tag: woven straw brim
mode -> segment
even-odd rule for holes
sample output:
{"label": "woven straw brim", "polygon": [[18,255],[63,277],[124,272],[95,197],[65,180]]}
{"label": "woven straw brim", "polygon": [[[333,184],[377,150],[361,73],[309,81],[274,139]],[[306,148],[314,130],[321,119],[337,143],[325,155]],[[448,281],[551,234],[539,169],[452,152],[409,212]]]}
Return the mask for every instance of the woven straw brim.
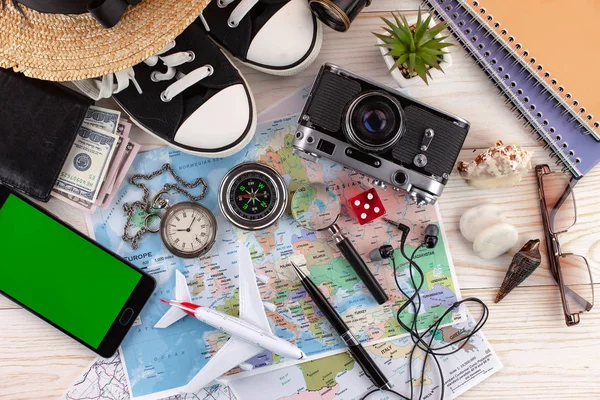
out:
{"label": "woven straw brim", "polygon": [[74,15],[54,14],[45,14],[20,6],[21,12],[11,4],[7,4],[0,12],[0,68],[11,68],[33,78],[56,81],[69,81],[97,77],[133,66],[161,50],[197,18],[210,0],[144,0],[137,5],[129,8],[115,27],[108,29],[104,28],[89,14]]}

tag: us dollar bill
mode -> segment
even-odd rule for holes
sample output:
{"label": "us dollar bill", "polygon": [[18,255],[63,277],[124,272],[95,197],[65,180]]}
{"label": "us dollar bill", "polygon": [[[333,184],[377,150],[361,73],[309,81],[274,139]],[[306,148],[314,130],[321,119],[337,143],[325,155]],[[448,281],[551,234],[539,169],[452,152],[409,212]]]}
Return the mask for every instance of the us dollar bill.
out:
{"label": "us dollar bill", "polygon": [[82,125],[79,129],[75,140],[54,188],[58,190],[86,200],[93,203],[98,196],[100,187],[106,175],[119,140],[119,136],[98,130],[87,128]]}
{"label": "us dollar bill", "polygon": [[98,130],[112,134],[117,134],[119,126],[121,111],[112,110],[95,106],[90,106],[87,111],[82,126],[91,129]]}
{"label": "us dollar bill", "polygon": [[82,210],[89,213],[94,213],[97,208],[96,204],[83,199],[61,191],[55,188],[51,193],[52,196],[74,207]]}

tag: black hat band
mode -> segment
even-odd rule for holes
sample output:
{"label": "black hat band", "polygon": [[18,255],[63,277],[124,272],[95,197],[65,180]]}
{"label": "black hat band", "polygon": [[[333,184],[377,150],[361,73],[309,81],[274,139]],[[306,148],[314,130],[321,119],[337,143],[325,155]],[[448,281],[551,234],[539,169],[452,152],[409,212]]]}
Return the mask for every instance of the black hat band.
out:
{"label": "black hat band", "polygon": [[81,14],[89,12],[104,28],[111,28],[115,26],[130,5],[136,5],[143,0],[17,0],[18,3],[42,13],[61,14]]}

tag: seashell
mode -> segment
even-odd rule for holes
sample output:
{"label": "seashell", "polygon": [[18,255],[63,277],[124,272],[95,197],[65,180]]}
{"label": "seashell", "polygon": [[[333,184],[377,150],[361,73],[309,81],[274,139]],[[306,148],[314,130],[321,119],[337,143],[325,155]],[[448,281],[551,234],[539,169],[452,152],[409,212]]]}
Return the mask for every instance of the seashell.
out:
{"label": "seashell", "polygon": [[496,144],[477,156],[473,161],[469,162],[460,161],[457,166],[460,176],[467,180],[467,182],[478,189],[499,188],[511,187],[520,182],[523,176],[528,172],[531,167],[531,158],[534,153],[514,145],[504,145],[502,141],[498,140]]}
{"label": "seashell", "polygon": [[539,250],[540,240],[536,239],[537,240],[530,240],[522,247],[520,251],[516,253],[511,263],[500,288],[494,301],[496,304],[500,301],[517,286],[519,285],[537,269],[541,262],[541,255]]}

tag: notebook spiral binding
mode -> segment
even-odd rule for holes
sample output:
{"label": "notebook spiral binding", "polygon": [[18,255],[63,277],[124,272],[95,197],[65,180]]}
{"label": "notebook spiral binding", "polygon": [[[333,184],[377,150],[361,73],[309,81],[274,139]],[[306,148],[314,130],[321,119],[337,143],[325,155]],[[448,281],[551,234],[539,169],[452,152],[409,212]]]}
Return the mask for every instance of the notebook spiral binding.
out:
{"label": "notebook spiral binding", "polygon": [[510,35],[506,29],[501,29],[501,24],[479,6],[478,1],[470,1],[472,7],[459,0],[425,0],[424,4],[439,18],[447,22],[448,28],[460,44],[479,65],[506,98],[506,103],[512,103],[512,111],[516,111],[520,114],[519,119],[524,119],[524,125],[528,126],[539,135],[538,141],[545,141],[544,149],[551,149],[550,156],[557,158],[557,165],[563,164],[563,171],[571,173],[574,178],[580,179],[600,161],[600,135],[595,131],[600,125],[598,121],[592,122],[594,116],[585,113],[585,108],[579,106],[578,102],[568,93],[564,95],[568,102],[560,96],[565,90],[539,63]]}

